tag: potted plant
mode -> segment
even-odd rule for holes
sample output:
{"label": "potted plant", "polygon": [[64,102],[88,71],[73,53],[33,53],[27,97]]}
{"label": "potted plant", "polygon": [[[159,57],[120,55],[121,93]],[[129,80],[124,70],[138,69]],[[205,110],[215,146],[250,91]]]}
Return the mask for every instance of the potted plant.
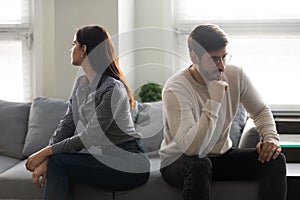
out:
{"label": "potted plant", "polygon": [[150,102],[161,101],[162,99],[162,90],[163,86],[157,83],[150,82],[145,84],[140,88],[139,96],[141,101],[144,102]]}

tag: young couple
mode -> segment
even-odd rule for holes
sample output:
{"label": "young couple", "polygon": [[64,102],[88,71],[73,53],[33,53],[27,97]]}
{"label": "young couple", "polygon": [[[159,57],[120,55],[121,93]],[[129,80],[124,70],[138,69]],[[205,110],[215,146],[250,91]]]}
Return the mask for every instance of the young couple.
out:
{"label": "young couple", "polygon": [[[183,200],[210,200],[210,182],[217,180],[258,180],[260,185],[260,200],[284,200],[286,195],[286,176],[285,160],[279,145],[279,139],[270,109],[263,101],[242,69],[232,65],[226,65],[230,56],[226,49],[228,38],[224,31],[217,26],[212,24],[198,25],[189,35],[188,44],[192,65],[174,75],[166,82],[163,92],[164,126],[164,139],[161,146],[161,171],[163,179],[168,183],[183,190]],[[92,185],[112,191],[119,190],[128,190],[143,184],[148,180],[150,167],[149,161],[144,153],[139,133],[135,131],[130,111],[133,106],[133,97],[129,86],[125,79],[117,62],[112,41],[108,33],[104,28],[97,26],[84,26],[75,33],[71,53],[71,64],[82,67],[85,74],[78,78],[74,86],[67,111],[50,141],[48,146],[29,156],[25,167],[32,172],[32,181],[39,187],[44,187],[43,199],[63,199],[72,198],[71,186],[73,181]],[[243,105],[253,120],[262,139],[257,145],[255,149],[233,149],[229,134],[230,126],[240,104]]]}

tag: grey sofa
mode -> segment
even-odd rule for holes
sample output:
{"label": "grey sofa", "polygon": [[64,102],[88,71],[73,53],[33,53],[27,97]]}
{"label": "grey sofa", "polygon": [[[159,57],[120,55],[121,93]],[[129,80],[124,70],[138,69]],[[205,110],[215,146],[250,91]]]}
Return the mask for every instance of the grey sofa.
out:
{"label": "grey sofa", "polygon": [[[26,158],[32,153],[40,149],[47,144],[49,139],[56,128],[60,119],[65,112],[67,107],[67,102],[62,100],[40,97],[35,99],[30,103],[23,103],[0,101],[0,199],[41,199],[42,194],[42,190],[35,187],[31,182],[31,173],[25,169]],[[149,181],[145,184],[129,191],[120,191],[114,192],[101,190],[101,189],[85,185],[77,184],[74,185],[74,194],[76,200],[92,200],[96,199],[107,200],[151,200],[155,199],[160,200],[178,200],[182,199],[181,190],[175,188],[165,183],[161,177],[159,170],[160,162],[158,152],[162,138],[163,125],[162,120],[162,102],[148,103],[140,103],[136,102],[132,115],[136,128],[143,135],[143,142],[151,163],[151,171]],[[253,200],[258,199],[258,186],[256,182],[233,182],[225,181],[223,182],[212,182],[211,187],[211,195],[213,200],[236,200],[240,199],[247,200]],[[254,147],[257,137],[256,129],[249,125],[244,126],[246,121],[246,115],[242,107],[236,117],[231,130],[231,136],[235,146],[240,147]]]}

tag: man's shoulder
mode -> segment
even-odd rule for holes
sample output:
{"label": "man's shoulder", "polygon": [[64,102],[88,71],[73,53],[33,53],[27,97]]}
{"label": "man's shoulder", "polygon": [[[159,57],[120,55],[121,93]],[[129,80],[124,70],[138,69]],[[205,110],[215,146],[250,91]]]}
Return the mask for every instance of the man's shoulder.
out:
{"label": "man's shoulder", "polygon": [[236,73],[240,73],[242,69],[241,67],[234,65],[230,64],[232,65],[227,65],[225,70],[225,74],[227,72]]}
{"label": "man's shoulder", "polygon": [[183,69],[183,70],[178,71],[170,77],[169,78],[166,82],[165,85],[166,86],[176,85],[182,83],[184,79],[185,81],[186,77],[186,74],[188,70],[187,69]]}
{"label": "man's shoulder", "polygon": [[244,71],[243,70],[241,67],[234,65],[229,65],[227,66],[226,67],[224,73],[225,76],[230,79],[233,78],[235,79],[239,77],[243,76]]}

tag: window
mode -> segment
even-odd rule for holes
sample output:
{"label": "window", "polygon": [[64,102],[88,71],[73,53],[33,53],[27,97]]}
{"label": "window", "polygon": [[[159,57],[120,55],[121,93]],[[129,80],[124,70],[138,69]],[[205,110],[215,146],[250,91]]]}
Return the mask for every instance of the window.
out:
{"label": "window", "polygon": [[30,76],[31,72],[30,67],[30,47],[31,43],[30,22],[30,11],[29,0],[0,0],[1,4],[0,11],[0,72],[1,76],[0,83],[0,99],[10,101],[29,101],[31,98],[31,80]]}
{"label": "window", "polygon": [[179,0],[174,4],[175,10],[175,27],[179,33],[187,35],[195,26],[201,23],[214,23],[219,25],[229,36],[229,40],[228,51],[233,55],[231,63],[242,67],[247,73],[267,103],[275,107],[279,105],[287,105],[299,108],[300,104],[300,93],[297,88],[299,84],[298,79],[300,72],[300,13],[298,9],[296,0],[289,0],[283,1],[275,0],[271,1],[267,0],[263,1],[256,0],[248,1],[237,1],[233,0],[219,1]]}

